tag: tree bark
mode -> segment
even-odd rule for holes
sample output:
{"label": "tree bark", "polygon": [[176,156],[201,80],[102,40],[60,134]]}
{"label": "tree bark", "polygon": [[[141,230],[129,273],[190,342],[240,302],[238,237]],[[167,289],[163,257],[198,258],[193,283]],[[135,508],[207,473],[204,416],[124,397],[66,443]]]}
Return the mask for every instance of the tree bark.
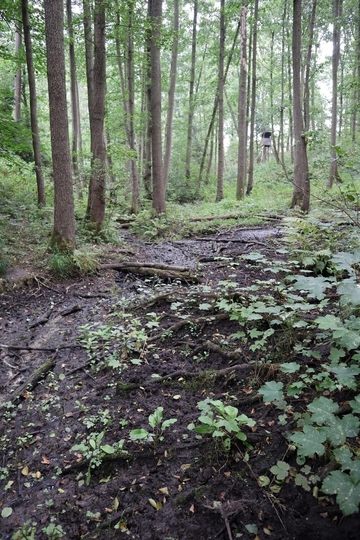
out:
{"label": "tree bark", "polygon": [[250,195],[253,188],[254,159],[254,146],[255,128],[255,124],[256,90],[256,72],[257,50],[257,35],[258,13],[258,0],[255,0],[254,11],[253,36],[252,61],[251,84],[251,103],[250,134],[249,157],[249,163],[248,180],[246,192],[246,195]]}
{"label": "tree bark", "polygon": [[218,107],[219,111],[218,124],[218,170],[217,187],[216,202],[220,201],[224,198],[223,191],[224,159],[224,66],[225,44],[225,0],[221,0],[220,5],[220,37],[219,60],[218,91]]}
{"label": "tree bark", "polygon": [[314,31],[316,12],[317,4],[317,0],[313,0],[312,8],[309,20],[309,40],[305,65],[304,93],[304,125],[305,131],[309,131],[310,127],[310,81],[311,63],[312,49],[314,38]]}
{"label": "tree bark", "polygon": [[18,123],[21,119],[21,90],[22,82],[21,71],[22,67],[20,61],[20,54],[22,38],[21,33],[21,29],[16,27],[15,36],[15,56],[17,59],[18,68],[15,74],[14,83],[14,120]]}
{"label": "tree bark", "polygon": [[239,89],[238,112],[238,157],[237,180],[237,187],[236,196],[237,200],[243,199],[245,190],[247,158],[247,124],[246,119],[247,97],[246,93],[247,79],[247,62],[246,45],[246,8],[243,4],[241,18],[240,47],[240,66]]}
{"label": "tree bark", "polygon": [[137,167],[136,162],[137,160],[135,140],[134,121],[134,77],[133,54],[133,18],[134,4],[133,0],[128,0],[127,9],[128,7],[128,89],[128,108],[129,116],[128,120],[129,142],[130,149],[132,153],[131,162],[131,172],[132,194],[131,211],[134,215],[138,213],[139,203],[139,188]]}
{"label": "tree bark", "polygon": [[149,0],[149,7],[151,30],[150,46],[151,60],[151,115],[152,137],[152,159],[153,181],[153,189],[152,204],[153,208],[157,214],[166,213],[165,190],[164,175],[162,157],[162,140],[161,117],[161,76],[160,53],[160,47],[162,20],[162,0]]}
{"label": "tree bark", "polygon": [[333,42],[332,69],[332,109],[331,132],[330,145],[331,143],[331,161],[328,181],[326,186],[330,189],[333,185],[334,180],[339,181],[341,180],[338,170],[337,157],[337,153],[335,149],[337,136],[338,90],[338,70],[340,55],[340,40],[341,36],[340,27],[340,18],[342,14],[342,0],[334,0],[334,5]]}
{"label": "tree bark", "polygon": [[50,123],[54,187],[54,227],[51,242],[51,246],[61,251],[72,251],[75,246],[75,226],[73,193],[72,186],[71,163],[66,95],[65,74],[64,40],[63,33],[64,23],[63,0],[44,0],[47,64],[47,70],[50,116]]}
{"label": "tree bark", "polygon": [[195,73],[196,51],[197,27],[198,1],[194,0],[193,7],[193,16],[192,39],[191,65],[190,70],[189,102],[187,137],[186,153],[185,164],[185,175],[186,179],[190,179],[191,152],[192,148],[192,133],[193,127],[194,105],[194,95]]}
{"label": "tree bark", "polygon": [[172,51],[172,56],[170,72],[170,81],[168,97],[168,107],[166,127],[165,142],[164,171],[164,181],[166,186],[168,182],[169,173],[171,156],[172,134],[172,126],[174,113],[175,93],[177,70],[178,47],[179,37],[179,0],[174,0],[174,27],[173,29],[174,33]]}
{"label": "tree bark", "polygon": [[94,56],[93,79],[93,109],[92,114],[93,118],[91,130],[91,144],[92,154],[91,175],[89,187],[87,216],[89,220],[90,227],[97,235],[100,231],[105,213],[106,166],[106,150],[104,132],[106,81],[105,26],[105,0],[95,0],[94,9]]}
{"label": "tree bark", "polygon": [[302,26],[301,22],[302,14],[302,0],[293,0],[293,33],[292,48],[293,70],[293,107],[294,129],[295,144],[294,149],[294,185],[293,196],[291,206],[301,205],[301,210],[308,212],[310,199],[310,186],[306,144],[306,139],[304,133],[304,128],[302,112],[301,85],[300,80],[301,58],[301,30]]}
{"label": "tree bark", "polygon": [[75,179],[77,194],[79,198],[82,187],[79,175],[78,157],[79,147],[79,133],[80,129],[79,122],[80,115],[79,114],[79,105],[77,87],[76,62],[75,59],[74,34],[72,20],[72,13],[71,0],[66,0],[66,5],[67,21],[69,40],[69,53],[70,75],[71,113],[72,111],[72,162],[73,174]]}
{"label": "tree bark", "polygon": [[32,136],[32,142],[34,154],[36,179],[37,183],[37,200],[38,206],[46,206],[46,198],[41,155],[40,140],[38,125],[37,110],[37,101],[34,66],[32,45],[30,32],[30,28],[28,6],[28,0],[22,0],[22,18],[26,56],[28,76],[30,101],[30,117]]}

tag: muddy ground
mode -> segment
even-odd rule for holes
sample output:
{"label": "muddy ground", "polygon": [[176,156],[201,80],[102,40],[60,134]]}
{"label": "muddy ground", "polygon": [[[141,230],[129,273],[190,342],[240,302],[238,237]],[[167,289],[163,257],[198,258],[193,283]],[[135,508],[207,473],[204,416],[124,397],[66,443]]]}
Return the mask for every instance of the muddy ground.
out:
{"label": "muddy ground", "polygon": [[[260,368],[267,351],[252,351],[239,339],[230,338],[240,327],[215,305],[223,297],[232,298],[254,285],[269,281],[269,273],[260,265],[240,257],[243,253],[257,252],[269,259],[284,258],[281,226],[270,229],[231,229],[208,237],[146,245],[128,234],[129,255],[113,249],[104,264],[132,261],[157,264],[177,266],[178,276],[146,275],[105,267],[93,276],[58,282],[38,275],[32,283],[0,294],[0,383],[2,420],[0,430],[0,539],[34,538],[99,539],[127,538],[147,540],[303,539],[320,540],[359,539],[360,514],[343,517],[333,499],[297,487],[292,477],[277,484],[268,469],[284,458],[297,469],[295,452],[289,446],[285,433],[294,426],[290,417],[284,426],[279,423],[279,410],[264,402],[256,390],[274,374]],[[197,405],[208,396],[235,407],[255,422],[254,427],[244,426],[247,442],[233,441],[229,452],[224,452],[220,440],[198,435],[188,428],[201,415]],[[159,407],[163,407],[163,419],[177,419],[162,432],[149,426],[148,417]],[[272,344],[277,361],[290,361],[291,346]],[[153,434],[147,439],[131,440],[130,431],[144,428]],[[321,475],[327,459],[308,460],[313,472]],[[313,396],[307,391],[293,406],[300,411]],[[271,479],[270,485],[262,485],[264,475]],[[270,277],[282,280],[282,270]]]}

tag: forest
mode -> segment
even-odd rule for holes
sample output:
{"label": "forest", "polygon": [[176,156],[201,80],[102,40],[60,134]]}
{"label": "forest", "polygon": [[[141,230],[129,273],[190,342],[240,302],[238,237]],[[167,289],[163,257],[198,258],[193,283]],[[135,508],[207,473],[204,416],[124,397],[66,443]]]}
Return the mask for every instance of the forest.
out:
{"label": "forest", "polygon": [[333,540],[358,538],[360,527],[360,188],[360,1],[331,0],[1,0],[0,13],[0,540],[94,539],[197,540]]}

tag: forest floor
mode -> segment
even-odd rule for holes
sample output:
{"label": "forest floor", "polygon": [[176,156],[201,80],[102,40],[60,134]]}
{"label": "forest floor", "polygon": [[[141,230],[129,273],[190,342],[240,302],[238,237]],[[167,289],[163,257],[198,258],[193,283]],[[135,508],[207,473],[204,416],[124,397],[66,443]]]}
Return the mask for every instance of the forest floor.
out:
{"label": "forest floor", "polygon": [[[279,262],[284,259],[281,224],[271,227],[244,229],[237,227],[206,236],[173,242],[145,243],[128,234],[129,255],[114,247],[109,252],[103,268],[93,276],[57,281],[39,273],[30,284],[0,293],[0,401],[2,419],[0,429],[0,539],[73,539],[210,540],[261,539],[343,540],[359,538],[360,520],[359,512],[344,518],[333,498],[294,481],[295,474],[277,480],[269,468],[285,460],[296,473],[300,468],[285,433],[296,428],[292,415],[320,393],[312,386],[293,399],[293,412],[284,413],[265,401],[257,389],[274,377],[282,381],[278,363],[292,361],[294,334],[278,333],[261,347],[252,347],[237,335],[239,322],[230,318],[221,301],[246,303],[252,294],[262,300],[285,275]],[[246,415],[242,429],[245,441],[231,437],[230,448],[224,449],[222,436],[201,435],[187,426],[199,423],[199,403],[208,398],[238,409],[239,415]],[[307,461],[312,473],[324,477],[327,460],[315,456]],[[127,260],[148,268],[147,275],[142,275],[133,268],[119,267]],[[277,260],[279,269],[267,272],[268,262]],[[306,365],[310,360],[300,355],[296,360]],[[260,327],[260,338],[269,326]]]}

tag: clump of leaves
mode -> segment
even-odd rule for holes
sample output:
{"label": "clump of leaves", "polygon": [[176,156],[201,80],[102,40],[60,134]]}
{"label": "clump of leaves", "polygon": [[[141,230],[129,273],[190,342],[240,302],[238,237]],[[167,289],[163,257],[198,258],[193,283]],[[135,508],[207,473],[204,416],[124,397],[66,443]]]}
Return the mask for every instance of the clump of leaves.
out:
{"label": "clump of leaves", "polygon": [[164,431],[178,420],[175,418],[171,418],[163,421],[163,407],[159,406],[153,413],[149,415],[148,420],[149,425],[152,430],[151,432],[146,429],[141,428],[132,430],[130,433],[130,439],[134,441],[141,441],[153,443],[156,448],[158,443],[164,439]]}
{"label": "clump of leaves", "polygon": [[244,426],[252,427],[255,425],[255,421],[243,414],[239,414],[238,408],[230,405],[226,405],[220,400],[213,400],[208,398],[200,402],[197,405],[201,412],[198,421],[199,425],[191,424],[187,427],[194,430],[201,435],[212,435],[212,437],[221,439],[223,447],[226,452],[230,451],[232,442],[236,440],[243,442],[246,446],[250,446],[247,442],[247,436],[243,430]]}
{"label": "clump of leaves", "polygon": [[71,448],[71,451],[80,453],[78,455],[81,460],[84,457],[87,462],[88,460],[88,469],[86,475],[86,485],[89,485],[91,478],[91,470],[100,466],[107,455],[119,454],[121,456],[126,456],[127,452],[123,450],[124,440],[119,440],[115,445],[101,444],[105,434],[104,430],[99,433],[94,433],[87,437],[86,441],[80,443],[75,445]]}

